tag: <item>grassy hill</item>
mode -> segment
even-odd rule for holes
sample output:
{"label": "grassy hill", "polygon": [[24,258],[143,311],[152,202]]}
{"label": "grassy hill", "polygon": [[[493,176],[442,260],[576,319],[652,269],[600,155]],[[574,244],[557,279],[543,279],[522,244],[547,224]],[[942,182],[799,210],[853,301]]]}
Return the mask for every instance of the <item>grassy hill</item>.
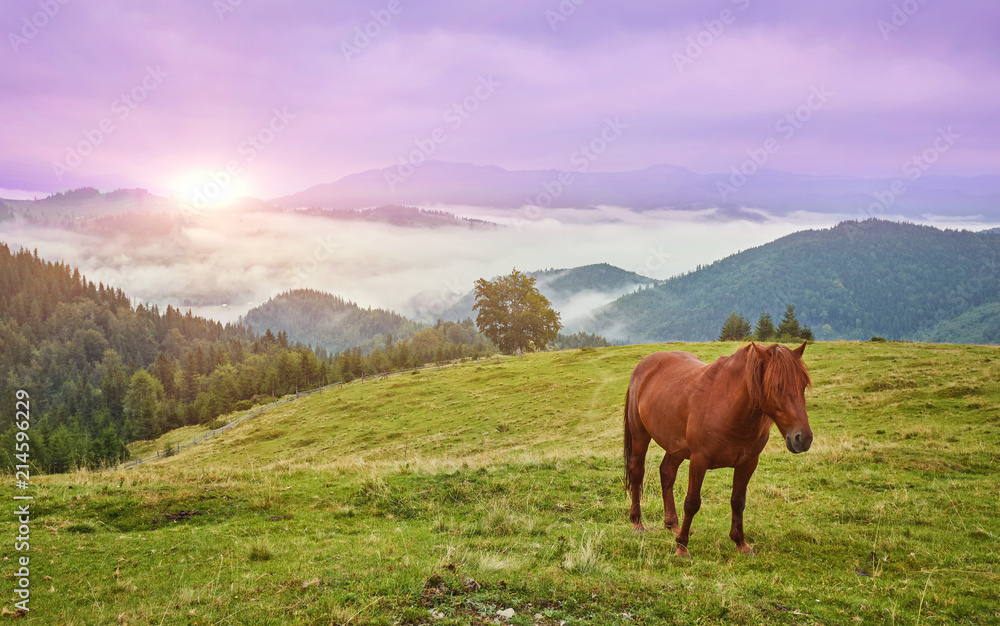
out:
{"label": "grassy hill", "polygon": [[[816,443],[805,455],[790,455],[776,436],[765,451],[750,487],[744,524],[758,557],[740,557],[728,538],[731,470],[710,471],[691,541],[692,561],[673,557],[674,537],[660,528],[638,536],[631,531],[621,477],[622,402],[631,370],[640,358],[653,350],[683,348],[709,360],[737,349],[737,344],[632,346],[548,353],[359,383],[288,403],[214,439],[135,470],[33,478],[32,610],[23,623],[482,624],[505,620],[517,624],[997,623],[1000,529],[996,517],[1000,422],[1000,356],[995,348],[887,343],[817,343],[805,352],[816,386],[806,397]],[[650,449],[643,511],[652,528],[662,512],[656,468],[661,456]],[[14,518],[5,515],[2,530],[14,536]],[[687,463],[676,485],[683,499]]]}
{"label": "grassy hill", "polygon": [[[706,340],[717,338],[727,316],[734,311],[755,322],[762,312],[770,312],[772,319],[779,319],[787,304],[795,305],[797,319],[811,327],[818,339],[867,339],[874,335],[895,339],[922,339],[937,323],[956,318],[977,306],[1000,301],[1000,282],[997,275],[1000,234],[950,230],[878,220],[844,222],[831,229],[800,231],[767,244],[727,257],[695,272],[668,280],[658,286],[623,296],[601,311],[590,331],[631,341]],[[965,324],[962,333],[971,336],[982,334]]]}

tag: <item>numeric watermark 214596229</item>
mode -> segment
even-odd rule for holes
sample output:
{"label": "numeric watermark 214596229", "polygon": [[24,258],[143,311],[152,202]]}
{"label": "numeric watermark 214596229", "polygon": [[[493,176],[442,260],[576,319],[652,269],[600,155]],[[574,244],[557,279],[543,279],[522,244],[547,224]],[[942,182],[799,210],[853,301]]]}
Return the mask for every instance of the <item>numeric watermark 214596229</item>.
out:
{"label": "numeric watermark 214596229", "polygon": [[15,484],[18,495],[13,496],[15,507],[15,516],[18,522],[14,545],[15,549],[19,554],[15,562],[17,569],[14,574],[15,582],[15,593],[20,600],[14,603],[17,609],[27,612],[30,598],[30,558],[27,553],[30,549],[30,503],[32,496],[21,493],[29,488],[30,474],[30,440],[28,432],[30,425],[30,404],[29,393],[19,389],[16,393],[16,412],[14,424],[16,428],[14,457],[17,462],[15,466]]}

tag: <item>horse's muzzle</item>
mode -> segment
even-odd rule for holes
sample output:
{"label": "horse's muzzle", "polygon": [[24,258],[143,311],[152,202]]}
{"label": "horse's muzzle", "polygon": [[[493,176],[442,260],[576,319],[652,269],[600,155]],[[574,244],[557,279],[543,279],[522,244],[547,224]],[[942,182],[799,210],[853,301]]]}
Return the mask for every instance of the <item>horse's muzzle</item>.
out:
{"label": "horse's muzzle", "polygon": [[789,451],[796,454],[807,451],[810,447],[813,439],[813,435],[811,431],[808,430],[795,433],[794,434],[790,433],[785,437],[786,446]]}

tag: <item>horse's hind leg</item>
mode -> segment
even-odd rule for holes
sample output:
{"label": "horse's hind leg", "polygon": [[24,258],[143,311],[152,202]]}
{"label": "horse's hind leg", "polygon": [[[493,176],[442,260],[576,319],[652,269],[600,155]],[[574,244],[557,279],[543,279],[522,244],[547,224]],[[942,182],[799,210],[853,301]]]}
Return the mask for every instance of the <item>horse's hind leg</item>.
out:
{"label": "horse's hind leg", "polygon": [[736,543],[738,551],[745,554],[753,554],[752,548],[746,543],[743,527],[743,513],[745,506],[747,486],[757,466],[759,457],[755,457],[746,463],[735,468],[731,501],[732,515],[732,523],[729,537]]}
{"label": "horse's hind leg", "polygon": [[675,501],[673,491],[677,472],[680,465],[685,459],[666,453],[660,465],[660,475],[664,506],[664,513],[665,527],[673,532],[676,537],[680,529],[678,517],[675,506]]}
{"label": "horse's hind leg", "polygon": [[641,519],[641,499],[645,465],[645,459],[650,440],[648,433],[641,427],[631,430],[631,449],[626,470],[631,494],[630,520],[635,531],[645,531]]}
{"label": "horse's hind leg", "polygon": [[687,547],[691,525],[694,517],[700,509],[701,503],[701,491],[703,482],[708,466],[700,457],[692,456],[690,460],[689,471],[688,489],[684,504],[684,517],[681,529],[677,536],[675,556],[690,557]]}

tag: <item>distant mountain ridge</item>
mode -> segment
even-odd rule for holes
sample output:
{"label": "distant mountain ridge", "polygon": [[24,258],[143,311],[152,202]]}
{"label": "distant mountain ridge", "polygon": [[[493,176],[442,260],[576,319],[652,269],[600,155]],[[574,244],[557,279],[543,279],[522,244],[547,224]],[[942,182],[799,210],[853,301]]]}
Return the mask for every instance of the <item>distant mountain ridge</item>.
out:
{"label": "distant mountain ridge", "polygon": [[[653,210],[712,211],[717,218],[763,221],[770,215],[781,216],[801,211],[858,218],[900,216],[909,219],[960,217],[985,221],[1000,219],[1000,175],[985,175],[970,177],[947,176],[908,171],[896,178],[801,175],[762,168],[747,176],[735,169],[721,173],[698,174],[677,166],[662,164],[625,172],[606,172],[547,170],[509,170],[496,166],[430,160],[420,165],[401,183],[389,183],[387,178],[395,173],[395,167],[368,170],[266,201],[253,198],[240,198],[229,205],[236,211],[269,211],[275,208],[350,211],[380,207],[384,211],[362,216],[383,221],[400,220],[411,226],[413,221],[386,207],[411,207],[458,206],[498,210],[527,207],[587,209],[602,206],[616,206],[640,212]],[[10,211],[0,210],[0,220],[14,216],[36,222],[53,223],[74,218],[90,218],[139,212],[178,212],[186,216],[198,213],[197,203],[181,197],[160,197],[142,189],[121,189],[103,193],[90,187],[55,194],[40,200],[3,200]]]}
{"label": "distant mountain ridge", "polygon": [[[162,235],[183,224],[194,224],[202,214],[210,215],[222,206],[209,209],[198,208],[182,198],[157,196],[144,189],[119,189],[104,193],[88,186],[57,193],[38,200],[0,200],[0,221],[17,220],[36,225],[58,227],[84,231],[127,232],[137,236]],[[503,228],[497,222],[458,216],[449,212],[402,205],[387,204],[356,209],[335,209],[316,207],[305,209],[291,210],[250,197],[243,197],[226,202],[223,212],[230,215],[256,213],[293,213],[349,222],[375,222],[410,228],[458,227],[487,230]]]}
{"label": "distant mountain ridge", "polygon": [[[92,187],[84,187],[53,194],[39,200],[3,200],[2,204],[8,206],[7,219],[17,218],[37,224],[54,224],[84,218],[95,219],[121,216],[138,213],[150,214],[155,213],[178,213],[176,200],[152,194],[144,189],[118,189],[103,193]],[[4,219],[4,215],[0,215],[0,220]]]}
{"label": "distant mountain ridge", "polygon": [[355,221],[380,222],[403,227],[429,227],[452,226],[481,229],[495,229],[500,227],[498,223],[476,219],[460,217],[448,212],[424,209],[410,206],[392,205],[385,205],[366,209],[324,209],[316,208],[301,210],[304,214],[342,221]]}
{"label": "distant mountain ridge", "polygon": [[589,330],[614,338],[632,341],[709,340],[716,338],[726,317],[735,310],[753,322],[765,311],[778,320],[787,304],[794,304],[799,321],[809,325],[819,339],[867,339],[876,334],[890,339],[977,342],[993,336],[981,326],[989,322],[989,307],[972,314],[977,308],[1000,301],[1000,234],[958,231],[879,220],[844,222],[830,229],[797,232],[767,244],[728,257],[699,270],[619,298],[597,314]]}
{"label": "distant mountain ridge", "polygon": [[555,208],[587,208],[605,204],[641,211],[660,209],[700,210],[714,209],[723,217],[761,220],[761,215],[745,209],[756,209],[779,215],[800,211],[867,217],[894,215],[915,218],[926,215],[951,216],[996,216],[1000,210],[1000,176],[955,177],[910,172],[896,179],[801,175],[760,168],[748,177],[737,171],[701,175],[673,165],[657,165],[628,172],[571,172],[555,170],[508,170],[492,165],[427,161],[400,185],[389,185],[387,178],[396,168],[376,169],[346,176],[334,182],[316,185],[294,194],[272,199],[272,204],[292,208],[315,207],[354,209],[386,204],[429,205],[453,205],[512,209],[532,205]]}

